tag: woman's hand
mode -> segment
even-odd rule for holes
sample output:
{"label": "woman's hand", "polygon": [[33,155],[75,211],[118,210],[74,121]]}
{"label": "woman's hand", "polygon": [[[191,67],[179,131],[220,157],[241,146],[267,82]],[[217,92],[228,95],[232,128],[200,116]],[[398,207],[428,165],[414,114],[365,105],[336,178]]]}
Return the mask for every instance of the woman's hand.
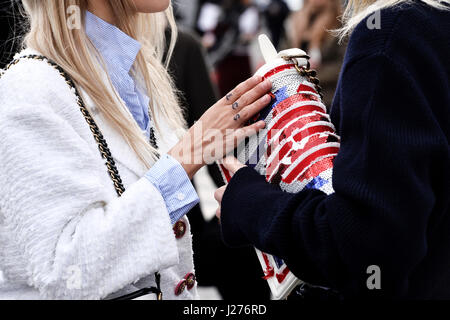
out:
{"label": "woman's hand", "polygon": [[257,132],[265,127],[264,121],[260,121],[248,126],[244,125],[270,103],[271,98],[268,93],[272,87],[270,80],[264,80],[259,76],[254,76],[241,84],[205,112],[203,116],[194,124],[175,147],[169,151],[170,155],[179,161],[186,171],[190,179],[203,166],[222,158],[229,152],[235,149],[242,140],[257,133]]}
{"label": "woman's hand", "polygon": [[[241,163],[234,157],[226,157],[228,158],[224,159],[223,166],[227,169],[228,169],[232,177],[238,170],[242,168],[247,167]],[[216,215],[220,220],[221,214],[221,204],[227,185],[224,186],[216,190],[214,196],[219,205],[218,209],[216,211]]]}

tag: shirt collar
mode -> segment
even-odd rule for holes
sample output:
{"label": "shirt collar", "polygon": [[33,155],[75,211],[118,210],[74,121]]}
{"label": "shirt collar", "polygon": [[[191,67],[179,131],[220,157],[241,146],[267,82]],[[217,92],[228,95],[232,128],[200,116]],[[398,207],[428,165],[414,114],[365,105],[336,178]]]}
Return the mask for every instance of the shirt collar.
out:
{"label": "shirt collar", "polygon": [[85,27],[87,35],[103,58],[108,67],[119,68],[129,72],[141,48],[141,44],[136,40],[132,38],[115,26],[110,24],[88,11],[86,11],[86,23]]}

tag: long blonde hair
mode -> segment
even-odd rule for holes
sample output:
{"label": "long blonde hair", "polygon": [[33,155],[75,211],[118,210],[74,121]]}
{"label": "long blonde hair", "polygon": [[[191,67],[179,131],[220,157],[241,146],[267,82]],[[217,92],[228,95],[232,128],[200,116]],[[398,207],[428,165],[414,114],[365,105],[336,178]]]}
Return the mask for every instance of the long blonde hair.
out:
{"label": "long blonde hair", "polygon": [[[410,3],[414,1],[410,0],[348,0],[346,8],[343,15],[343,26],[338,32],[341,38],[341,39],[351,33],[356,26],[363,20],[368,16],[379,10],[381,10],[393,6],[405,3]],[[433,7],[440,9],[450,9],[445,5],[450,5],[450,0],[423,0],[421,1]]]}
{"label": "long blonde hair", "polygon": [[[85,13],[88,7],[88,0],[22,0],[29,23],[29,30],[24,39],[24,46],[35,49],[61,66],[72,78],[78,87],[84,89],[107,120],[119,130],[129,145],[137,154],[141,161],[149,167],[154,160],[157,152],[150,144],[124,105],[117,103],[118,99],[115,93],[111,93],[102,79],[104,75],[104,64],[100,66],[98,62],[101,57],[88,38],[84,29]],[[114,0],[112,7],[119,23],[117,27],[142,44],[142,48],[133,67],[133,73],[140,76],[150,98],[149,112],[154,120],[155,111],[167,121],[168,125],[179,133],[186,127],[182,111],[177,100],[173,84],[167,71],[168,64],[176,39],[176,28],[171,5],[165,12],[144,14],[136,11],[131,0]],[[69,28],[67,24],[69,6],[76,6],[80,8],[82,27],[78,28]],[[165,29],[168,22],[171,29],[171,40],[165,65],[162,61],[166,45],[165,38]],[[154,121],[157,130],[161,130],[158,124]]]}

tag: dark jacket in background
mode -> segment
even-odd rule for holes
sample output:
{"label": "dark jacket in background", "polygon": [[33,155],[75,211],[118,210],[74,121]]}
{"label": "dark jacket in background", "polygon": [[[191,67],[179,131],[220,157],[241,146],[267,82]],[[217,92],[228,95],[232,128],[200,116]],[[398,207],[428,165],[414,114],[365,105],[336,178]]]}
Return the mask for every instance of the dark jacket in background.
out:
{"label": "dark jacket in background", "polygon": [[18,1],[14,1],[13,3],[9,0],[0,0],[0,69],[5,67],[12,59],[15,52],[18,51],[18,46],[20,42],[20,37],[17,36],[21,30],[20,19],[17,14],[18,12],[19,5]]}

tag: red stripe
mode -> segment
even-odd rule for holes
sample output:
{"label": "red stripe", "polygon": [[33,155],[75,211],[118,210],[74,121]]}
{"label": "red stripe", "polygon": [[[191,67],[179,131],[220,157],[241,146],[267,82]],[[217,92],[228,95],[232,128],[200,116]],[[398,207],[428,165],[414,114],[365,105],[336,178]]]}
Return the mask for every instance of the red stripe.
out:
{"label": "red stripe", "polygon": [[314,135],[318,133],[334,133],[333,128],[325,125],[318,125],[309,127],[298,132],[292,137],[296,129],[300,129],[304,127],[301,123],[296,122],[284,129],[279,136],[277,140],[273,141],[268,141],[273,149],[274,149],[285,140],[289,139],[291,136],[294,141],[299,142],[308,137]]}
{"label": "red stripe", "polygon": [[334,133],[334,131],[331,127],[323,125],[319,125],[319,126],[310,127],[303,130],[296,134],[293,139],[296,141],[300,141],[305,137],[318,133],[323,133],[327,132]]}
{"label": "red stripe", "polygon": [[220,168],[224,175],[227,182],[229,182],[231,179],[232,178],[230,173],[221,163]]}
{"label": "red stripe", "polygon": [[287,267],[283,270],[283,272],[279,274],[277,272],[276,277],[279,283],[282,283],[290,271]]}
{"label": "red stripe", "polygon": [[[298,106],[285,114],[279,119],[277,121],[270,129],[268,133],[268,140],[269,138],[269,141],[273,134],[272,130],[277,127],[280,121],[284,121],[284,123],[287,117],[289,121],[290,121],[294,119],[294,117],[299,117],[301,116],[315,111],[324,113],[323,109],[319,106],[311,105],[305,105],[301,106]],[[272,116],[274,120],[281,112],[273,112]],[[284,110],[279,110],[282,111],[286,111]]]}
{"label": "red stripe", "polygon": [[264,261],[266,265],[266,267],[271,267],[270,264],[267,254],[263,253],[262,253],[264,260]]}
{"label": "red stripe", "polygon": [[[285,143],[279,152],[277,156],[272,159],[270,163],[267,164],[267,176],[270,177],[277,168],[279,162],[291,151],[291,159],[292,163],[308,150],[309,150],[319,145],[326,143],[328,136],[319,137],[319,135],[311,137],[309,140],[302,149],[296,150],[292,150],[293,143],[289,142]],[[302,140],[302,136],[308,129],[301,132],[294,137],[294,141],[298,142]],[[322,129],[318,128],[312,133],[307,132],[310,136],[316,133],[326,132]],[[328,126],[328,131],[333,131]],[[268,159],[270,155],[268,153],[267,157]],[[320,127],[326,127],[324,126],[317,126]],[[284,168],[288,168],[285,165]],[[275,147],[272,148],[275,149]]]}
{"label": "red stripe", "polygon": [[294,65],[292,64],[287,64],[283,65],[276,67],[268,72],[262,77],[264,78],[268,78],[280,72],[285,70],[294,68]]}
{"label": "red stripe", "polygon": [[[278,103],[278,104],[274,109],[273,107],[272,116],[274,118],[285,110],[290,108],[292,106],[298,102],[306,102],[317,101],[317,99],[315,100],[310,97],[315,97],[308,94],[295,94],[291,96]],[[321,108],[324,113],[325,111]]]}
{"label": "red stripe", "polygon": [[264,261],[266,265],[266,268],[264,272],[265,274],[263,277],[264,280],[268,280],[269,278],[273,277],[275,273],[273,268],[270,264],[268,257],[265,253],[262,252],[262,254]]}
{"label": "red stripe", "polygon": [[298,89],[297,92],[303,92],[301,91],[311,92],[317,94],[318,94],[316,90],[310,86],[302,84],[301,84]]}
{"label": "red stripe", "polygon": [[[293,163],[299,158],[307,151],[324,144],[326,143],[327,137],[322,137],[314,136],[308,142],[303,149],[298,150],[288,150],[288,157],[291,157],[291,164]],[[284,172],[291,165],[283,165],[279,167],[279,172],[276,173],[281,176]],[[269,172],[271,172],[276,169],[276,163],[272,164],[270,164],[270,168]],[[281,161],[282,157],[281,156],[276,160]],[[292,143],[288,143],[291,145],[289,147],[292,149]]]}
{"label": "red stripe", "polygon": [[338,153],[339,149],[338,147],[328,147],[319,150],[315,152],[308,156],[299,163],[283,181],[288,184],[292,182],[298,175],[314,161],[318,158],[326,155]]}
{"label": "red stripe", "polygon": [[[268,135],[270,138],[272,135],[272,129],[275,128],[280,121],[284,121],[283,123],[289,122],[293,120],[295,118],[299,118],[310,113],[316,112],[320,112],[323,113],[323,109],[321,107],[313,105],[303,105],[305,106],[298,107],[294,109],[293,109],[281,117],[274,125],[269,132]],[[294,122],[290,127],[295,126],[295,129],[299,127],[294,125],[298,122]]]}
{"label": "red stripe", "polygon": [[[267,140],[270,141],[273,135],[277,133],[285,127],[287,123],[291,121],[295,118],[297,118],[298,109],[293,109],[295,110],[290,111],[284,116],[275,123],[270,129],[267,135]],[[292,124],[293,128],[301,128],[310,123],[320,121],[324,121],[324,114],[315,113],[310,116],[306,117],[299,118]]]}
{"label": "red stripe", "polygon": [[[309,140],[302,149],[293,150],[294,142],[290,141],[284,144],[280,151],[275,156],[267,166],[267,170],[269,174],[277,165],[288,153],[291,158],[292,163],[299,157],[303,154],[310,149],[327,142],[326,141],[327,137],[314,136],[309,138]],[[277,147],[273,146],[273,147],[274,150]],[[266,157],[269,158],[270,154]]]}
{"label": "red stripe", "polygon": [[316,177],[321,173],[333,167],[333,161],[335,157],[335,154],[333,154],[329,156],[324,158],[310,166],[297,180],[298,181],[302,181],[312,179]]}
{"label": "red stripe", "polygon": [[[268,256],[265,253],[261,252],[262,255],[265,263],[266,265],[265,275],[262,279],[267,280],[275,275],[274,269],[273,268],[270,264]],[[276,277],[279,283],[282,283],[290,271],[287,266],[286,266],[282,272],[276,274]]]}

